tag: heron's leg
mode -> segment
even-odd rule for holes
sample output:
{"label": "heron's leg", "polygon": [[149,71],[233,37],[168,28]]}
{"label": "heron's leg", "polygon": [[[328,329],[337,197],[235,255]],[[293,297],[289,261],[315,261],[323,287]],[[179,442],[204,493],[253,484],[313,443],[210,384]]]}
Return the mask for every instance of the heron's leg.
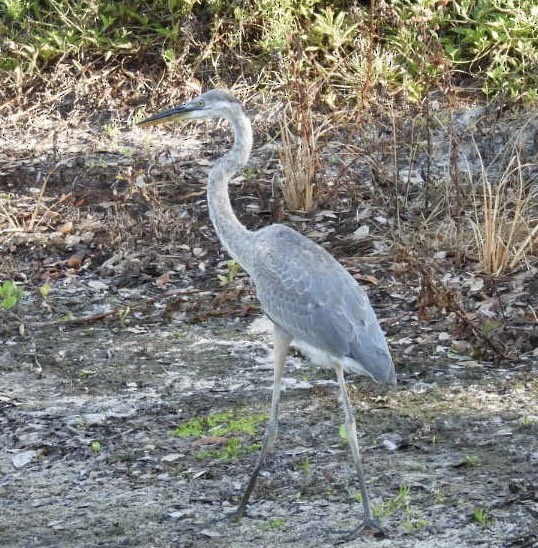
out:
{"label": "heron's leg", "polygon": [[270,418],[267,424],[260,453],[254,469],[249,480],[247,487],[238,508],[235,513],[235,517],[239,518],[244,515],[248,501],[253,490],[258,476],[265,459],[267,453],[274,443],[278,429],[278,415],[281,387],[281,380],[284,368],[286,357],[292,337],[288,333],[274,323],[274,382],[273,387]]}
{"label": "heron's leg", "polygon": [[356,422],[353,413],[345,381],[342,364],[336,364],[335,367],[340,390],[341,400],[345,415],[345,427],[347,440],[351,451],[354,464],[358,475],[360,488],[364,510],[364,520],[366,525],[382,531],[380,524],[373,517],[371,506],[365,482],[360,452],[357,435]]}

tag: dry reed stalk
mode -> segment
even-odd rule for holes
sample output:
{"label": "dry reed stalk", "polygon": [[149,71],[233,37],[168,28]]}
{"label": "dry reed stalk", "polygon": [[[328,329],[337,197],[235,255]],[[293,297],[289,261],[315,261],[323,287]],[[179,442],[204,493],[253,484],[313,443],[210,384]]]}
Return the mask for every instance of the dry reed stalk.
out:
{"label": "dry reed stalk", "polygon": [[306,137],[296,137],[289,128],[287,117],[285,113],[280,121],[282,144],[280,151],[280,159],[284,174],[282,189],[285,205],[290,209],[308,211],[314,207],[315,201],[315,178],[317,162],[317,135],[311,130]]}
{"label": "dry reed stalk", "polygon": [[[483,165],[481,174],[482,186],[482,199],[475,201],[482,204],[481,212],[475,205],[475,220],[472,224],[477,247],[485,272],[492,276],[497,277],[506,271],[514,269],[527,253],[532,253],[538,237],[538,221],[533,214],[533,204],[535,204],[536,191],[532,189],[528,190],[523,177],[523,171],[526,165],[521,164],[519,155],[516,151],[501,176],[498,184],[492,184]],[[510,195],[515,192],[515,197]]]}

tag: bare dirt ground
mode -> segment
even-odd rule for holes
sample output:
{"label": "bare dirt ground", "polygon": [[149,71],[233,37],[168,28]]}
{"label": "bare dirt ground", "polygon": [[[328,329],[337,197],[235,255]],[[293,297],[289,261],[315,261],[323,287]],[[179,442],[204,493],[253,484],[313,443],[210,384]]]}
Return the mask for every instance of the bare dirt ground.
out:
{"label": "bare dirt ground", "polygon": [[[342,419],[332,372],[315,369],[298,354],[291,357],[285,380],[279,440],[252,497],[248,517],[239,522],[217,521],[236,507],[255,459],[264,424],[258,420],[251,431],[210,425],[221,416],[245,422],[268,412],[272,379],[269,336],[247,277],[228,263],[209,223],[200,179],[227,144],[221,140],[208,154],[198,143],[212,141],[207,135],[117,133],[113,125],[100,130],[59,122],[54,132],[43,117],[17,131],[4,129],[0,142],[0,190],[5,194],[1,278],[16,280],[26,292],[18,308],[0,313],[0,545],[12,547],[175,546],[335,546],[453,547],[482,546],[531,547],[538,544],[538,390],[535,328],[529,326],[529,310],[536,309],[536,270],[532,264],[490,288],[471,266],[457,269],[449,262],[437,264],[473,313],[484,308],[505,315],[503,327],[480,339],[457,313],[438,313],[435,300],[425,303],[418,272],[386,241],[383,212],[369,203],[371,236],[363,241],[349,236],[358,227],[355,204],[335,199],[315,215],[290,215],[283,220],[330,248],[367,289],[391,344],[400,386],[390,393],[362,378],[349,378],[350,394],[356,410],[365,467],[375,511],[388,530],[384,538],[365,531],[350,541],[342,532],[360,524],[362,511],[348,451],[338,432]],[[249,168],[233,187],[235,207],[251,229],[273,221],[280,214],[274,191],[275,149],[259,144]],[[171,432],[192,422],[199,418],[202,429],[180,437]],[[503,345],[504,360],[488,344]],[[50,283],[47,296],[38,290]],[[369,192],[358,187],[358,199]]]}

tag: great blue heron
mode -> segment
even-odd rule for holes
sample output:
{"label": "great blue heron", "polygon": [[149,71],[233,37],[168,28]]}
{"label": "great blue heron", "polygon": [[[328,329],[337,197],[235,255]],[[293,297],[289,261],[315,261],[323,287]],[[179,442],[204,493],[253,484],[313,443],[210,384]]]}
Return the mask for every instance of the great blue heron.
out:
{"label": "great blue heron", "polygon": [[396,381],[395,370],[384,335],[366,294],[353,277],[323,248],[289,227],[275,224],[253,231],[248,230],[236,217],[229,199],[228,182],[248,160],[252,145],[252,128],[242,104],[230,94],[221,90],[211,90],[185,104],[154,115],[140,122],[143,127],[177,119],[225,119],[230,123],[234,134],[234,143],[230,151],[216,162],[209,174],[207,196],[210,216],[218,236],[228,252],[246,271],[254,281],[258,297],[264,311],[274,325],[274,379],[270,417],[267,424],[261,450],[245,492],[234,515],[239,518],[244,515],[252,491],[268,450],[276,440],[282,374],[290,343],[294,338],[316,364],[333,366],[336,371],[345,418],[345,430],[358,476],[364,511],[364,524],[380,530],[380,526],[374,518],[364,479],[355,422],[344,378],[344,371],[367,375],[376,381],[393,385]]}

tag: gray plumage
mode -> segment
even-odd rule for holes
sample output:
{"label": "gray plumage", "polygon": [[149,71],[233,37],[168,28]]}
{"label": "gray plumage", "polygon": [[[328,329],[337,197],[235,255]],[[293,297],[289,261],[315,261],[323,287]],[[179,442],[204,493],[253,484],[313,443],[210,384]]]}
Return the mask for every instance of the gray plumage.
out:
{"label": "gray plumage", "polygon": [[380,530],[380,526],[373,517],[363,475],[354,419],[342,372],[349,371],[367,375],[376,381],[393,385],[397,382],[394,367],[384,335],[366,294],[350,274],[326,250],[287,226],[275,224],[252,232],[239,222],[231,206],[228,190],[228,181],[248,160],[252,145],[252,128],[241,103],[227,92],[212,89],[190,102],[146,119],[140,124],[146,126],[174,119],[225,118],[231,124],[235,142],[230,151],[218,161],[210,171],[207,192],[210,217],[221,241],[229,253],[252,276],[262,308],[274,325],[274,379],[271,412],[259,457],[235,516],[239,517],[243,515],[265,457],[277,434],[281,379],[286,357],[292,338],[316,364],[333,366],[337,375],[345,417],[346,433],[359,479],[365,515],[365,523]]}
{"label": "gray plumage", "polygon": [[[290,228],[280,225],[273,225],[256,232],[255,262],[249,272],[254,280],[263,309],[271,319],[296,339],[328,354],[331,360],[340,359],[346,371],[368,375],[377,381],[393,383],[394,371],[388,347],[377,319],[366,294],[353,278],[326,250]],[[326,358],[321,365],[328,365]]]}

